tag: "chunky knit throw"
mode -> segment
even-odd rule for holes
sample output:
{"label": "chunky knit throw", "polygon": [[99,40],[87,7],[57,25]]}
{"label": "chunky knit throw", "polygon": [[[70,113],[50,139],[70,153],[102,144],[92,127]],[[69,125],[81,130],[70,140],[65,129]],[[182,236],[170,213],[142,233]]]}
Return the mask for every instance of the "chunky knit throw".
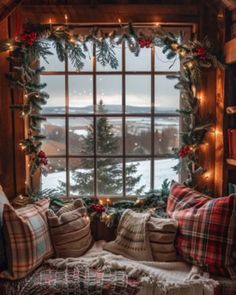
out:
{"label": "chunky knit throw", "polygon": [[149,239],[148,222],[150,218],[150,213],[142,213],[144,214],[137,213],[129,209],[127,209],[123,214],[120,220],[117,231],[117,236],[116,240],[108,243],[104,247],[104,249],[113,253],[121,255],[126,257],[132,259],[140,261],[152,261],[153,259],[150,243]]}

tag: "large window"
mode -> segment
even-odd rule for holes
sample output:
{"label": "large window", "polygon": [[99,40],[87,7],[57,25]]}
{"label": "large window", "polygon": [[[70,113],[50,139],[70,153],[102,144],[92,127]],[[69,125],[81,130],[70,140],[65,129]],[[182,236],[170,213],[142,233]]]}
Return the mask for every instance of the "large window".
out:
{"label": "large window", "polygon": [[50,56],[48,65],[42,61],[46,69],[40,80],[47,83],[45,90],[51,95],[42,112],[48,119],[41,125],[42,133],[48,138],[44,141],[42,149],[47,153],[49,160],[49,172],[47,177],[42,176],[42,188],[53,188],[60,189],[65,195],[114,196],[131,196],[144,193],[152,189],[159,189],[165,178],[177,180],[179,176],[172,169],[177,160],[173,158],[172,148],[179,147],[180,118],[176,111],[180,104],[180,92],[174,88],[175,80],[166,79],[166,75],[181,70],[178,59],[170,69],[172,61],[168,61],[159,49],[149,48],[142,48],[138,57],[132,55],[124,43],[120,46],[114,49],[119,61],[119,67],[115,70],[108,67],[103,67],[95,61],[96,48],[89,48],[88,58],[82,71],[77,72],[68,61],[64,63],[59,62],[56,56]]}

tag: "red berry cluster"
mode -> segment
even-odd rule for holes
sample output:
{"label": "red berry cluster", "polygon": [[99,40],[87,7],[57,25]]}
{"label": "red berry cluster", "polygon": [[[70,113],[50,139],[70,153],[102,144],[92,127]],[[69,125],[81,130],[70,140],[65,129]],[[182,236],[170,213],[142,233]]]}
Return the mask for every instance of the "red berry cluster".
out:
{"label": "red berry cluster", "polygon": [[104,206],[100,204],[92,204],[91,207],[92,210],[98,212],[104,212],[106,210],[105,206]]}
{"label": "red berry cluster", "polygon": [[39,162],[39,164],[42,164],[46,166],[47,164],[48,166],[48,161],[47,156],[45,152],[41,150],[38,154]]}
{"label": "red berry cluster", "polygon": [[152,40],[150,39],[139,39],[139,42],[140,48],[150,48],[152,44]]}
{"label": "red berry cluster", "polygon": [[178,156],[181,158],[183,158],[190,154],[191,153],[191,149],[190,146],[186,145],[186,146],[181,147],[178,152]]}
{"label": "red berry cluster", "polygon": [[205,48],[201,47],[197,47],[195,50],[195,56],[196,56],[201,59],[204,60],[208,57],[206,55],[207,51]]}
{"label": "red berry cluster", "polygon": [[29,33],[25,33],[20,36],[22,42],[23,42],[27,45],[28,45],[32,46],[36,40],[37,36],[37,33],[35,32],[31,32]]}

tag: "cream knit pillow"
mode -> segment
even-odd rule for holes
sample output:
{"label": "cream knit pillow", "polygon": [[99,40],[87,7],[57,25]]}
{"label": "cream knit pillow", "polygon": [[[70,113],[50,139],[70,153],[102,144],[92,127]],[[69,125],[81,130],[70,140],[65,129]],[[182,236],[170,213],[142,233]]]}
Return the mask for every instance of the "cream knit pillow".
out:
{"label": "cream knit pillow", "polygon": [[48,210],[47,213],[48,222],[52,241],[57,257],[78,257],[84,254],[90,247],[92,243],[92,238],[90,228],[90,221],[86,214],[86,210],[84,206],[82,201],[78,199],[72,204],[66,207],[64,207],[55,214],[52,210]]}

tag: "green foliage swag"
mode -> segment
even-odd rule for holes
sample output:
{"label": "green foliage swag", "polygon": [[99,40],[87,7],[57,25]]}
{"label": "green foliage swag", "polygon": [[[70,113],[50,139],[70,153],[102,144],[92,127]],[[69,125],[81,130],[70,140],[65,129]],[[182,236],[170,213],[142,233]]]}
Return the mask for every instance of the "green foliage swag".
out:
{"label": "green foliage swag", "polygon": [[[199,145],[203,143],[205,135],[214,122],[201,122],[198,114],[199,102],[198,92],[200,88],[202,71],[215,67],[223,67],[212,52],[213,48],[207,38],[203,42],[195,41],[185,41],[181,32],[177,35],[167,32],[161,26],[150,29],[147,35],[137,30],[130,24],[126,26],[121,26],[117,29],[108,33],[96,27],[91,29],[90,33],[86,35],[79,35],[73,28],[66,25],[58,27],[50,25],[30,23],[26,25],[22,34],[14,39],[0,41],[0,51],[10,50],[9,59],[11,71],[7,76],[11,87],[19,89],[24,98],[22,104],[12,106],[24,119],[28,130],[25,138],[21,140],[20,145],[29,158],[30,174],[33,175],[39,169],[44,173],[47,163],[45,152],[40,151],[43,137],[40,133],[40,122],[45,119],[40,113],[42,106],[46,104],[50,95],[44,91],[45,84],[40,83],[39,76],[45,68],[38,67],[38,61],[41,57],[47,62],[47,56],[51,54],[50,49],[52,45],[55,49],[59,60],[64,61],[67,56],[78,71],[84,67],[84,59],[88,58],[88,45],[92,43],[96,46],[96,61],[102,65],[117,69],[118,61],[114,51],[115,47],[125,42],[132,53],[137,56],[143,47],[161,47],[166,57],[174,62],[179,58],[182,66],[180,72],[176,75],[171,75],[167,78],[176,80],[175,88],[181,90],[181,102],[182,108],[178,111],[183,119],[183,130],[181,134],[181,148],[174,151],[175,156],[179,159],[179,163],[174,168],[178,173],[183,169],[188,172],[184,183],[192,187],[195,183],[195,176],[204,173],[205,169],[199,163],[198,159]],[[121,202],[118,208],[122,208]]]}

